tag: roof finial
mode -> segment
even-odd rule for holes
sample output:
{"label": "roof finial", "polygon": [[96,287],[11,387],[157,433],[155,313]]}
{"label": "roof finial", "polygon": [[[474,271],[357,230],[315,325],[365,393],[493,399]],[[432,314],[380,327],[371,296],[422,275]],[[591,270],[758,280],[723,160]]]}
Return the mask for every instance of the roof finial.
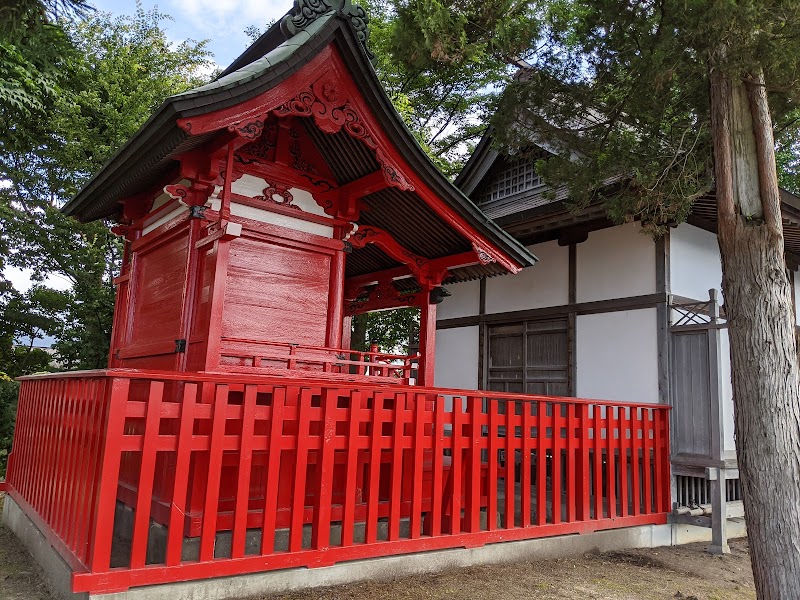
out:
{"label": "roof finial", "polygon": [[375,63],[375,56],[370,51],[368,47],[369,32],[368,25],[369,18],[366,12],[361,6],[354,4],[349,0],[294,0],[293,10],[286,15],[281,22],[281,30],[288,39],[301,31],[318,18],[329,13],[337,13],[347,19],[353,28],[367,55],[371,62]]}

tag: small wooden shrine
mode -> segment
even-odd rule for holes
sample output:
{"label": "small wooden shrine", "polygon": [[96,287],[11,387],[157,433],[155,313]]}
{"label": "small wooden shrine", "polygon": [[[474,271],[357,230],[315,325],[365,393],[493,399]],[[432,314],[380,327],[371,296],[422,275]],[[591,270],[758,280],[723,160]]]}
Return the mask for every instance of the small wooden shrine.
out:
{"label": "small wooden shrine", "polygon": [[[294,10],[263,35],[214,82],[168,99],[148,122],[63,210],[83,221],[110,218],[119,223],[114,230],[126,240],[122,271],[116,282],[118,293],[109,366],[187,372],[243,372],[411,382],[432,386],[436,305],[446,294],[440,284],[517,271],[536,259],[483,215],[432,164],[410,134],[378,82],[366,46],[368,35],[364,10],[345,1],[320,3],[296,0]],[[415,305],[421,309],[419,358],[349,351],[350,318],[360,312]]]}

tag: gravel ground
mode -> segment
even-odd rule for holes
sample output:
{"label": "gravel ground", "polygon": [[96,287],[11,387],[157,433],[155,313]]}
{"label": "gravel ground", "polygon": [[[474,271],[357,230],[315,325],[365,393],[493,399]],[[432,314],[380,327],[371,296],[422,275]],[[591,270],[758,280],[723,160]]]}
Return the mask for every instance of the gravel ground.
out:
{"label": "gravel ground", "polygon": [[[397,599],[422,600],[465,598],[478,600],[541,599],[590,600],[744,600],[756,598],[753,583],[747,539],[731,540],[731,555],[723,557],[708,555],[704,543],[685,546],[583,555],[576,558],[457,569],[434,575],[410,577],[386,582],[369,582],[297,593],[266,597],[272,600],[393,600]],[[8,529],[0,526],[0,600],[51,600],[40,569]]]}

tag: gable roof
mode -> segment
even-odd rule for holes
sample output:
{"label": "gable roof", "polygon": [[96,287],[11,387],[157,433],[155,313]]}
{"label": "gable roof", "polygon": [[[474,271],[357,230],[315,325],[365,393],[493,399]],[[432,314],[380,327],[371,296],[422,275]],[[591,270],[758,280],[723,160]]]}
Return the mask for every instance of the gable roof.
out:
{"label": "gable roof", "polygon": [[304,0],[296,0],[294,10],[287,13],[279,26],[273,26],[249,48],[216,80],[208,84],[167,98],[150,118],[63,209],[64,213],[85,221],[111,217],[118,211],[118,203],[123,199],[148,190],[176,167],[176,156],[209,142],[218,132],[193,135],[178,126],[177,121],[236,106],[273,88],[298,71],[330,44],[335,45],[347,66],[370,110],[409,166],[441,200],[473,228],[521,267],[533,265],[537,259],[514,239],[488,218],[436,168],[408,130],[380,84],[365,48],[366,34],[349,10],[351,6],[349,0],[334,1],[327,3],[340,6],[318,15],[287,37],[287,20],[297,15],[297,10]]}

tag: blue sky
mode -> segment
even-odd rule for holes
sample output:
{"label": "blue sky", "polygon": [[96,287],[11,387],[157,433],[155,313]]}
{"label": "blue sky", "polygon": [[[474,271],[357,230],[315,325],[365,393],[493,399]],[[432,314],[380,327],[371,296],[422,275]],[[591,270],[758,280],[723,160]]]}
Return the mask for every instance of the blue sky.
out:
{"label": "blue sky", "polygon": [[[151,0],[142,0],[142,5],[145,11],[157,7],[160,12],[170,15],[175,21],[166,21],[162,25],[171,40],[180,41],[190,38],[197,40],[209,39],[209,48],[213,54],[216,63],[224,67],[231,63],[249,44],[249,39],[243,30],[247,27],[253,25],[263,31],[266,24],[286,13],[292,7],[292,0],[165,0],[158,2]],[[131,0],[89,0],[89,4],[100,10],[118,15],[131,14],[136,10],[135,2]]]}

